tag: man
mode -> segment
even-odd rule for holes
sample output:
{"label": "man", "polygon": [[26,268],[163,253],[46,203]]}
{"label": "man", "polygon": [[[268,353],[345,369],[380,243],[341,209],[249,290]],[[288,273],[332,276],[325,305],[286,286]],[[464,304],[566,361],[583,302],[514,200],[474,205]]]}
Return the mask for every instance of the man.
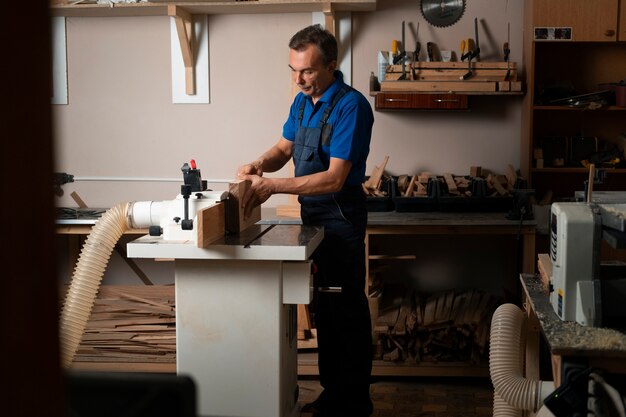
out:
{"label": "man", "polygon": [[[365,253],[364,240],[367,221],[366,199],[361,186],[364,179],[373,122],[371,106],[364,96],[344,83],[342,73],[337,70],[337,43],[332,34],[316,24],[297,32],[290,41],[289,63],[294,81],[301,91],[295,98],[283,130],[283,137],[257,160],[240,168],[238,178],[251,180],[252,186],[244,198],[246,212],[265,201],[274,193],[298,194],[303,224],[324,226],[325,238],[312,256],[317,269],[315,287],[342,287],[341,293],[316,293],[314,299],[314,321],[317,329],[320,382],[324,390],[316,401],[304,406],[302,410],[323,416],[363,417],[371,415],[373,409],[369,394],[372,358],[371,322],[365,289]],[[295,178],[265,178],[262,173],[277,171],[293,157],[295,167]]]}

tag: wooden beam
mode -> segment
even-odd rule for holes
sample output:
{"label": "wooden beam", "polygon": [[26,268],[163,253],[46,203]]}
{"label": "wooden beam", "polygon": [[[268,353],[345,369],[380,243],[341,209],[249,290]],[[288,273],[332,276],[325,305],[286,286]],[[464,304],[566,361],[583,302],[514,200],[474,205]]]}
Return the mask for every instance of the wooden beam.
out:
{"label": "wooden beam", "polygon": [[336,37],[338,32],[337,30],[333,4],[330,2],[325,2],[322,9],[324,14],[325,20],[325,28],[330,32]]}
{"label": "wooden beam", "polygon": [[168,15],[175,18],[176,27],[177,31],[182,55],[185,68],[186,94],[189,95],[195,95],[195,73],[194,50],[194,39],[193,20],[192,15],[182,8],[175,5],[169,4],[168,7]]}

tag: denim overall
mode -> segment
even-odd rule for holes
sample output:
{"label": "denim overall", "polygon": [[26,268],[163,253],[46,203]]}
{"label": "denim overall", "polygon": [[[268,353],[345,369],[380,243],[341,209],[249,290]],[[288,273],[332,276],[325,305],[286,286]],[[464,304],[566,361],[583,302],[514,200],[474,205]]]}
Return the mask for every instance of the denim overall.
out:
{"label": "denim overall", "polygon": [[[311,307],[317,329],[320,382],[324,390],[321,396],[333,410],[339,410],[339,415],[368,416],[372,411],[372,404],[369,397],[369,390],[372,362],[372,347],[370,313],[365,292],[365,249],[364,242],[367,219],[366,199],[360,184],[356,186],[345,185],[339,192],[315,196],[300,196],[302,224],[324,226],[324,239],[312,256],[317,268],[315,287],[342,287],[341,293],[316,293]],[[328,117],[341,97],[352,90],[349,86],[344,86],[325,110],[317,127],[302,127],[305,100],[300,107],[293,153],[296,177],[328,170],[330,161],[329,157],[322,152],[322,145],[330,145],[333,125],[327,124]]]}

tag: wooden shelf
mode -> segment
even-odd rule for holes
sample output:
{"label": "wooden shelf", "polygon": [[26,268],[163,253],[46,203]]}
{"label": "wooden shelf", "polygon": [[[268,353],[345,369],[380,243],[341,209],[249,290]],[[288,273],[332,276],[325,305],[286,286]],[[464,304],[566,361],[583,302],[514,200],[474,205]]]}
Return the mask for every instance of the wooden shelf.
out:
{"label": "wooden shelf", "polygon": [[526,93],[523,91],[518,92],[504,91],[496,91],[490,92],[482,91],[466,92],[444,91],[424,91],[420,92],[414,91],[398,91],[394,92],[382,91],[370,91],[369,94],[371,97],[375,97],[379,94],[387,94],[391,93],[395,94],[418,95],[450,94],[468,96],[522,96]]}
{"label": "wooden shelf", "polygon": [[137,16],[168,16],[168,5],[175,5],[184,9],[191,14],[238,14],[261,13],[290,13],[313,12],[368,11],[376,10],[376,0],[276,0],[238,1],[221,1],[220,2],[196,1],[149,2],[141,3],[119,3],[108,5],[94,3],[66,5],[50,5],[51,16],[82,17],[114,17]]}

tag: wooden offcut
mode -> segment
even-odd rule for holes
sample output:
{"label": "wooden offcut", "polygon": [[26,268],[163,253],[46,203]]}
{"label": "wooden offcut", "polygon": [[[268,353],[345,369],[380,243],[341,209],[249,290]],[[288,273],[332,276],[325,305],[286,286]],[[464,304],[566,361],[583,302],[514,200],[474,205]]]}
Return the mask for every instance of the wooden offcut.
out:
{"label": "wooden offcut", "polygon": [[197,247],[202,248],[206,248],[211,243],[219,238],[224,236],[225,232],[225,211],[223,202],[219,202],[207,207],[199,210],[197,216],[198,225],[197,230]]}
{"label": "wooden offcut", "polygon": [[389,159],[389,156],[385,156],[383,162],[379,165],[375,166],[368,180],[364,184],[366,188],[371,189],[377,189],[382,178],[384,171]]}
{"label": "wooden offcut", "polygon": [[451,194],[458,194],[459,192],[457,188],[457,186],[453,176],[451,173],[444,173],[443,176],[445,181],[448,188],[448,193]]}

